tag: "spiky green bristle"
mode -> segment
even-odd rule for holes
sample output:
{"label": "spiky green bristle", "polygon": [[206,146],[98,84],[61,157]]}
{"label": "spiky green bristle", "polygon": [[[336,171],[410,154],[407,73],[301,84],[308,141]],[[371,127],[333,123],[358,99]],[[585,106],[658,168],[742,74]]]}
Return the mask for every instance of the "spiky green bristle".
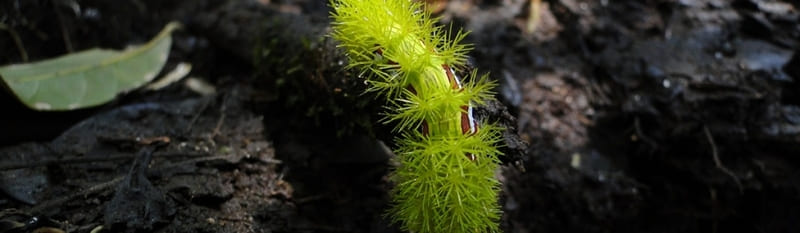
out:
{"label": "spiky green bristle", "polygon": [[[361,69],[362,73],[370,76],[369,81],[373,83],[373,88],[380,89],[390,96],[397,94],[408,85],[412,85],[420,82],[420,74],[430,69],[439,69],[441,64],[458,65],[463,64],[470,47],[458,43],[465,37],[466,33],[458,32],[452,37],[439,26],[435,26],[435,21],[420,3],[404,0],[334,0],[330,3],[334,9],[331,16],[334,19],[332,37],[340,42],[340,46],[345,48],[350,60],[349,67]],[[381,55],[376,55],[376,51],[380,51]]]}
{"label": "spiky green bristle", "polygon": [[500,213],[497,198],[499,182],[493,177],[498,165],[498,151],[495,146],[500,140],[500,133],[497,127],[484,123],[473,133],[464,131],[467,106],[480,105],[492,98],[491,90],[495,85],[484,76],[478,77],[474,72],[460,82],[448,74],[449,67],[458,67],[464,63],[469,46],[459,44],[466,34],[459,31],[452,36],[440,26],[435,26],[435,21],[421,3],[404,0],[332,0],[333,36],[346,51],[350,61],[349,67],[360,69],[362,75],[371,85],[370,90],[382,92],[389,100],[387,121],[396,123],[395,131],[403,133],[398,139],[397,158],[399,165],[390,176],[397,186],[392,190],[393,206],[388,213],[394,222],[399,222],[404,230],[420,233],[435,232],[497,232]]}
{"label": "spiky green bristle", "polygon": [[[399,164],[391,178],[397,185],[392,192],[394,205],[390,211],[394,221],[401,222],[404,229],[413,232],[497,232],[500,213],[497,198],[499,182],[493,177],[499,162],[496,155],[500,153],[493,145],[501,139],[497,127],[485,127],[475,135],[456,137],[425,137],[416,132],[406,136],[400,140],[400,146],[396,151]],[[465,158],[466,153],[481,155],[475,162]]]}

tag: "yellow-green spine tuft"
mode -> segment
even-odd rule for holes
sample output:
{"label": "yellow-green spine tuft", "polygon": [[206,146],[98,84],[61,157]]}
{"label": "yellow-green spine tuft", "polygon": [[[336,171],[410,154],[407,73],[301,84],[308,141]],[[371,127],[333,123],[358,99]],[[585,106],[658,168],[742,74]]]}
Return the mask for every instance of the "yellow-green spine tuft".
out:
{"label": "yellow-green spine tuft", "polygon": [[[459,31],[452,36],[440,26],[435,26],[435,20],[421,3],[404,0],[333,0],[331,4],[333,23],[332,35],[346,51],[350,61],[349,68],[358,69],[370,85],[370,91],[378,91],[387,97],[390,103],[386,121],[397,123],[395,130],[400,133],[395,150],[399,164],[392,174],[391,179],[396,185],[392,192],[393,206],[388,212],[393,221],[400,223],[404,230],[420,233],[431,232],[499,232],[498,222],[501,214],[498,204],[499,183],[493,175],[499,164],[497,145],[501,140],[498,127],[483,122],[475,133],[464,133],[462,129],[462,118],[465,113],[465,106],[481,105],[492,97],[491,89],[495,86],[484,76],[477,77],[474,72],[457,88],[453,88],[453,81],[449,79],[444,67],[459,67],[463,64],[470,47],[459,43],[466,34]],[[428,129],[424,134],[420,129],[423,125]],[[474,155],[476,159],[470,159],[468,155]]]}

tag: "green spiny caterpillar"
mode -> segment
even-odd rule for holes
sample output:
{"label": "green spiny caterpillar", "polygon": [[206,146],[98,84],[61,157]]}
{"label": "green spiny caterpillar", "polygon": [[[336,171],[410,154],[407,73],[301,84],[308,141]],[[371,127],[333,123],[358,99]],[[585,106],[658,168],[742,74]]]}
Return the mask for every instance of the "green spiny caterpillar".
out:
{"label": "green spiny caterpillar", "polygon": [[394,129],[398,134],[396,150],[398,165],[391,175],[391,179],[396,185],[392,191],[393,206],[388,212],[394,222],[399,222],[404,230],[421,233],[428,232],[499,232],[498,222],[501,214],[498,203],[499,182],[493,177],[499,163],[497,145],[501,139],[499,127],[477,120],[472,113],[473,108],[491,99],[494,85],[485,75],[478,77],[474,71],[462,81],[456,74],[457,67],[463,67],[470,47],[459,43],[467,34],[459,31],[452,36],[440,26],[435,26],[435,20],[421,3],[404,0],[332,0],[333,36],[346,51],[350,61],[348,68],[357,68],[370,86],[368,90],[380,92],[389,99],[385,121],[397,124]]}

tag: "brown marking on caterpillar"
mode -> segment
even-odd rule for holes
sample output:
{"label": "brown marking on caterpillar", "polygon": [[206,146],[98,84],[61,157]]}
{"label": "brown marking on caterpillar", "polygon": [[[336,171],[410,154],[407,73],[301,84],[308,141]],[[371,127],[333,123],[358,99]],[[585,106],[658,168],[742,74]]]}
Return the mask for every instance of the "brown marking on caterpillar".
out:
{"label": "brown marking on caterpillar", "polygon": [[452,89],[456,89],[460,90],[462,89],[460,81],[456,75],[454,74],[453,69],[449,66],[445,64],[443,64],[442,67],[445,71],[448,80],[451,84]]}
{"label": "brown marking on caterpillar", "polygon": [[406,89],[409,91],[413,94],[416,95],[417,93],[415,89],[414,89],[412,85],[408,85],[407,84]]}
{"label": "brown marking on caterpillar", "polygon": [[[476,120],[473,116],[472,107],[471,105],[465,105],[460,107],[462,111],[461,114],[461,128],[462,134],[466,134],[473,135],[477,133],[478,129],[478,124]],[[461,91],[464,89],[459,78],[455,74],[453,70],[449,65],[443,64],[442,67],[444,69],[452,88]],[[478,160],[474,154],[470,153],[465,153],[466,157],[472,161]]]}
{"label": "brown marking on caterpillar", "polygon": [[477,159],[477,158],[474,154],[470,153],[466,153],[465,155],[466,155],[468,159],[472,161],[476,161]]}
{"label": "brown marking on caterpillar", "polygon": [[[381,48],[379,46],[374,53],[382,57],[383,57],[383,53]],[[393,65],[399,64],[394,61],[390,60],[388,60],[388,64]],[[376,46],[378,46],[377,43]]]}
{"label": "brown marking on caterpillar", "polygon": [[421,123],[420,130],[423,136],[427,136],[429,133],[429,127],[426,121],[424,119]]}
{"label": "brown marking on caterpillar", "polygon": [[468,106],[461,106],[462,111],[464,111],[461,114],[461,124],[462,134],[467,134],[472,129],[471,126],[469,117],[467,113],[468,109]]}
{"label": "brown marking on caterpillar", "polygon": [[[465,105],[460,107],[462,111],[460,119],[462,134],[475,135],[478,131],[479,125],[473,115],[473,109],[471,105]],[[459,78],[448,64],[443,64],[442,67],[447,77],[452,89],[462,91],[463,87]],[[428,136],[429,132],[429,124],[424,120],[422,120],[419,130],[423,136]],[[477,160],[477,156],[471,153],[466,153],[465,155],[469,160],[473,161]],[[405,88],[416,96],[417,93],[413,86],[409,85]],[[374,53],[380,56],[384,55],[382,50],[379,46]],[[389,64],[397,64],[396,62],[389,60]]]}

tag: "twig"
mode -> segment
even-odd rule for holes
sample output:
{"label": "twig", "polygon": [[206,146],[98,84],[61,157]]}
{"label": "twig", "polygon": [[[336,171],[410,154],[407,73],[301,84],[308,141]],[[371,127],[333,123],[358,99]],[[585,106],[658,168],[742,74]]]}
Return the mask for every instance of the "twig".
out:
{"label": "twig", "polygon": [[3,23],[0,23],[0,30],[4,30],[8,31],[14,41],[17,48],[23,61],[24,62],[28,62],[29,58],[27,53],[18,34],[17,33],[14,29]]}
{"label": "twig", "polygon": [[730,176],[738,186],[740,193],[743,193],[743,186],[738,177],[731,170],[724,166],[719,158],[717,148],[713,138],[707,126],[703,126],[704,132],[710,144],[712,151],[712,157],[716,167],[726,174]]}

